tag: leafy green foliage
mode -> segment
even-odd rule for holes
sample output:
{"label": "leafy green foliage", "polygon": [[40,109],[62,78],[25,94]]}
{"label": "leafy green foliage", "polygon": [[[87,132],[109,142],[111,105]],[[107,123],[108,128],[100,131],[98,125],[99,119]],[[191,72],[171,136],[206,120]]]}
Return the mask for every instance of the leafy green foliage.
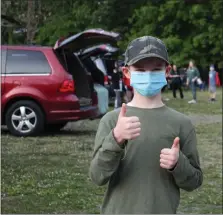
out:
{"label": "leafy green foliage", "polygon": [[[56,40],[63,36],[66,36],[70,34],[75,34],[86,29],[86,28],[91,26],[91,17],[88,15],[92,12],[90,7],[89,6],[84,4],[80,5],[76,2],[69,11],[69,13],[59,13],[55,15],[50,17],[43,27],[41,27],[36,40],[38,43],[43,44],[51,45],[55,44]],[[86,27],[86,23],[88,23],[87,25]]]}
{"label": "leafy green foliage", "polygon": [[130,21],[132,28],[131,32],[127,34],[127,38],[130,40],[136,37],[147,34],[159,37],[164,40],[168,48],[171,61],[179,65],[183,65],[191,59],[194,59],[196,63],[205,66],[209,65],[211,63],[217,63],[222,67],[223,59],[223,53],[222,49],[223,45],[223,29],[221,26],[223,22],[223,17],[219,14],[223,14],[223,6],[222,1],[210,1],[205,4],[187,4],[183,1],[179,1],[171,0],[172,1],[165,0],[158,4],[154,4],[150,2],[135,11]]}
{"label": "leafy green foliage", "polygon": [[[102,28],[106,30],[116,31],[122,34],[122,40],[119,44],[124,51],[128,43],[134,38],[145,35],[150,35],[158,37],[164,40],[167,45],[170,57],[170,61],[175,63],[180,66],[185,66],[190,59],[194,59],[196,63],[205,67],[212,63],[216,63],[219,67],[223,68],[223,15],[223,4],[222,0],[210,1],[200,1],[201,4],[192,4],[182,0],[152,0],[148,1],[144,0],[124,0],[120,1],[116,0],[99,0],[95,1],[89,0],[45,1],[39,0],[35,2],[35,9],[34,11],[36,19],[34,23],[36,30],[34,41],[42,45],[53,45],[58,38],[79,32],[89,28]],[[27,10],[28,6],[27,1],[3,1],[2,8],[2,13],[9,15],[23,22],[25,28],[27,25]],[[4,34],[8,41],[12,41],[11,37],[9,38],[9,34]]]}

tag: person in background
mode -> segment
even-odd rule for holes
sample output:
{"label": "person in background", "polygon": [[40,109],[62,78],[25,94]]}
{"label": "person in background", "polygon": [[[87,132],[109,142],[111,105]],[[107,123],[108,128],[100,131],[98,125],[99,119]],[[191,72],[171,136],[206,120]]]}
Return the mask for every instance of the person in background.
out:
{"label": "person in background", "polygon": [[117,62],[115,62],[115,66],[113,70],[112,79],[112,84],[115,94],[115,100],[114,107],[115,109],[121,107],[121,101],[122,103],[121,94],[122,88],[122,84],[121,84],[122,82],[119,71],[118,72],[118,67]]}
{"label": "person in background", "polygon": [[210,95],[209,97],[209,101],[214,102],[216,101],[216,72],[214,66],[215,65],[210,65],[209,78],[209,91]]}
{"label": "person in background", "polygon": [[[167,88],[167,90],[171,89],[170,82],[171,80],[169,74],[170,76],[170,72],[172,68],[173,67],[169,64],[166,68],[165,71],[165,75],[167,83],[162,89],[161,92],[164,93]],[[169,101],[169,98],[165,97],[167,98],[162,97],[162,100],[165,101]]]}
{"label": "person in background", "polygon": [[173,65],[173,69],[170,72],[170,73],[169,77],[171,78],[171,82],[172,86],[173,97],[176,98],[176,91],[179,90],[181,99],[185,98],[184,97],[182,87],[181,88],[182,83],[179,71],[178,70],[176,65]]}
{"label": "person in background", "polygon": [[216,70],[216,87],[220,87],[221,86],[221,82],[219,77],[220,77],[218,72]]}
{"label": "person in background", "polygon": [[128,79],[124,74],[123,77],[123,81],[126,92],[126,94],[127,102],[126,100],[127,103],[131,101],[133,97],[133,89],[131,85],[130,87],[130,79]]}
{"label": "person in background", "polygon": [[197,103],[196,90],[197,92],[196,85],[196,81],[197,81],[199,77],[200,79],[200,74],[198,70],[195,66],[193,61],[190,61],[189,64],[189,66],[187,70],[187,86],[190,86],[192,93],[193,99],[187,103],[192,104]]}
{"label": "person in background", "polygon": [[166,71],[165,76],[166,74],[167,85],[163,87],[166,88],[166,86],[169,90],[171,88],[170,85],[171,80],[170,75],[170,73],[172,69],[172,65],[168,65],[166,68]]}
{"label": "person in background", "polygon": [[118,66],[118,70],[120,78],[119,82],[119,86],[121,90],[121,101],[127,102],[128,101],[127,96],[126,90],[123,78],[122,67]]}

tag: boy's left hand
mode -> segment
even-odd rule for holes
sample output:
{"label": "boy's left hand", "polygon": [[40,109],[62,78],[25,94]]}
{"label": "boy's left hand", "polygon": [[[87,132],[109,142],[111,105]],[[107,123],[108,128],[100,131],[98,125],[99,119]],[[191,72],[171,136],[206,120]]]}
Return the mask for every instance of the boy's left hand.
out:
{"label": "boy's left hand", "polygon": [[180,146],[179,141],[180,141],[179,137],[176,137],[174,140],[173,144],[171,148],[172,149],[166,148],[162,149],[161,151],[160,158],[160,165],[161,167],[166,169],[170,169],[174,168],[178,160],[179,156]]}

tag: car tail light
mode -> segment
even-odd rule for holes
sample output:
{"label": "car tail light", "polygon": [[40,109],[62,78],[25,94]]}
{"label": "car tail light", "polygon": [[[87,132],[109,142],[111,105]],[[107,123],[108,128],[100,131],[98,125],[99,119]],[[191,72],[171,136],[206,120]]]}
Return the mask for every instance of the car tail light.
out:
{"label": "car tail light", "polygon": [[63,82],[59,90],[61,92],[75,92],[75,87],[74,80],[67,80],[63,81]]}
{"label": "car tail light", "polygon": [[108,85],[108,76],[104,76],[104,84],[107,85]]}

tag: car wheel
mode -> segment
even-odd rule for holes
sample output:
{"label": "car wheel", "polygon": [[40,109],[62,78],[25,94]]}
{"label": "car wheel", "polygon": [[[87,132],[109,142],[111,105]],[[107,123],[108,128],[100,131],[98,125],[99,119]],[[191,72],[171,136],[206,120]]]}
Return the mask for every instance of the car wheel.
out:
{"label": "car wheel", "polygon": [[39,134],[44,128],[44,115],[41,109],[35,102],[26,100],[22,100],[14,103],[10,106],[6,113],[6,124],[9,130],[13,135],[20,136],[31,136]]}
{"label": "car wheel", "polygon": [[54,132],[59,131],[68,123],[66,122],[62,123],[54,124],[47,124],[46,128],[45,126],[45,131],[48,132]]}

